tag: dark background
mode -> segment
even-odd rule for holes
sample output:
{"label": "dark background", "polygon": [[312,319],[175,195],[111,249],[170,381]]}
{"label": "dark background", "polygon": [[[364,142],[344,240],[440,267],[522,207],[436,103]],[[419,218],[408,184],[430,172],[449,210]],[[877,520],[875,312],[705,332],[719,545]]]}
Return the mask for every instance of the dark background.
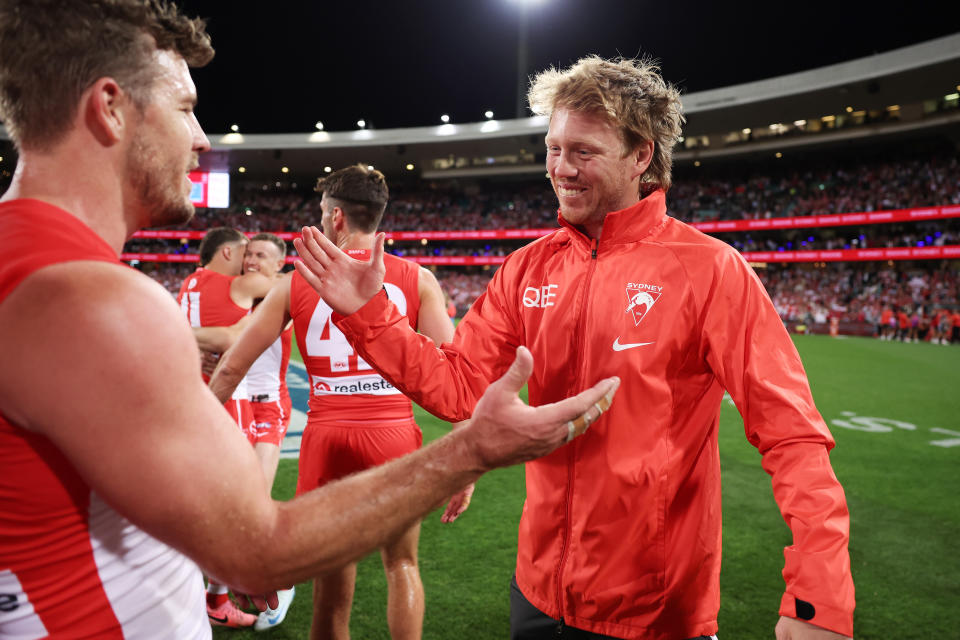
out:
{"label": "dark background", "polygon": [[[352,130],[360,117],[376,128],[436,125],[444,112],[455,122],[482,121],[484,109],[492,109],[498,118],[515,117],[519,0],[395,0],[391,2],[269,2],[248,4],[192,0],[180,3],[186,13],[206,18],[218,55],[208,67],[193,71],[201,100],[196,113],[205,129],[212,133],[225,132],[235,122],[243,133],[307,132],[321,119],[327,131]],[[827,2],[810,3],[613,0],[543,0],[528,7],[528,73],[569,63],[591,52],[605,57],[651,55],[661,60],[664,77],[688,93],[800,71],[885,51],[960,31],[960,2],[849,3]]]}

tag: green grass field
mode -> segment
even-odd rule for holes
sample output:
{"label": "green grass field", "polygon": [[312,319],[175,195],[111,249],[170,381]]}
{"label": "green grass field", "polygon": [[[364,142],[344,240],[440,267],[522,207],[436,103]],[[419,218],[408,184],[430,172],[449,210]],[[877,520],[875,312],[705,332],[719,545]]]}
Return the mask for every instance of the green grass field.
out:
{"label": "green grass field", "polygon": [[[855,637],[865,640],[928,640],[960,637],[960,411],[960,347],[893,343],[869,339],[798,336],[795,340],[808,372],[817,404],[838,442],[830,457],[845,489],[851,513],[851,555],[857,594]],[[441,524],[437,510],[423,521],[419,560],[426,593],[425,639],[503,639],[508,632],[508,585],[514,566],[517,525],[525,492],[521,467],[492,472],[480,480],[471,507],[455,524]],[[772,639],[782,588],[782,548],[791,543],[790,532],[781,519],[758,453],[745,440],[739,413],[725,401],[721,416],[720,447],[723,479],[724,561],[721,582],[720,637],[729,640]],[[354,639],[389,638],[385,618],[385,583],[378,553],[360,563],[351,627]],[[310,585],[302,583],[285,623],[264,635],[276,638],[307,638],[310,618]],[[282,460],[274,490],[275,498],[288,499],[293,495],[297,470],[295,460]],[[427,441],[445,433],[449,426],[418,409],[417,416]],[[265,637],[253,632],[216,629],[215,639]]]}

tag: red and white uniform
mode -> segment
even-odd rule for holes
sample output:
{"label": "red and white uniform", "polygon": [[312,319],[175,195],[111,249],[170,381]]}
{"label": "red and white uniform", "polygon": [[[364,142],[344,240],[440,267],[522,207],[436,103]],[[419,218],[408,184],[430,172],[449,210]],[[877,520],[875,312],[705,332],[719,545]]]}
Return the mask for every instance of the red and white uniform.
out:
{"label": "red and white uniform", "polygon": [[[92,490],[64,456],[46,437],[22,429],[0,413],[0,556],[0,640],[47,638],[133,639],[138,638],[201,639],[211,635],[203,603],[203,581],[199,570],[191,560],[143,532],[107,505]],[[0,264],[0,305],[28,275],[46,266],[77,260],[118,263],[116,254],[99,236],[69,213],[36,200],[16,200],[0,204],[0,249],[5,258]]]}
{"label": "red and white uniform", "polygon": [[[231,284],[236,276],[228,276],[200,267],[183,281],[177,300],[184,314],[192,327],[229,326],[234,324],[251,311],[235,304],[230,295]],[[223,404],[239,427],[251,443],[255,442],[254,416],[248,396],[247,381],[245,376],[237,386],[230,399]],[[209,377],[204,374],[204,380],[209,382]]]}
{"label": "red and white uniform", "polygon": [[293,327],[289,326],[281,335],[253,364],[245,377],[255,423],[255,443],[265,442],[279,446],[282,442],[290,422],[292,403],[286,383],[286,375],[290,357]]}
{"label": "red and white uniform", "polygon": [[[308,418],[301,445],[297,493],[301,493],[340,477],[387,461],[419,448],[423,435],[414,421],[411,401],[357,355],[331,320],[332,310],[299,274],[294,271],[290,283],[290,309],[300,351],[310,377],[311,389]],[[419,308],[419,267],[414,263],[385,254],[386,275],[383,289],[404,316],[403,322],[412,328],[416,328]],[[365,260],[369,252],[351,251],[351,256]]]}
{"label": "red and white uniform", "polygon": [[403,326],[407,323],[379,294],[356,313],[334,321],[359,353],[420,405],[452,422],[467,418],[485,388],[508,368],[519,344],[531,349],[535,367],[528,386],[531,406],[555,402],[612,375],[623,381],[611,408],[583,436],[526,466],[527,496],[519,529],[517,581],[524,596],[541,611],[574,627],[614,637],[666,640],[716,634],[721,550],[721,506],[718,425],[721,399],[726,388],[743,416],[748,440],[759,449],[781,512],[793,530],[794,544],[786,548],[781,613],[852,636],[854,593],[848,552],[849,520],[844,494],[831,468],[827,451],[835,444],[813,402],[799,356],[755,273],[734,249],[666,215],[664,193],[656,190],[631,208],[607,214],[599,241],[588,238],[561,219],[561,229],[511,254],[458,327],[453,343],[438,351]]}

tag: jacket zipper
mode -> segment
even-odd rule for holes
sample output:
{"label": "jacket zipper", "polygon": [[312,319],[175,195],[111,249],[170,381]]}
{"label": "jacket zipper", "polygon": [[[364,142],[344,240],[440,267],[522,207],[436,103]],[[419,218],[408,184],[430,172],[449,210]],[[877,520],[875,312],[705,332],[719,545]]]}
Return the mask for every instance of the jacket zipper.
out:
{"label": "jacket zipper", "polygon": [[[564,626],[562,587],[562,577],[567,555],[571,530],[570,515],[572,504],[574,476],[575,450],[578,442],[574,440],[569,446],[568,476],[565,514],[564,519],[564,533],[561,548],[561,552],[556,575],[557,601],[560,621],[557,631],[559,638]],[[593,239],[589,268],[584,285],[583,301],[580,310],[579,327],[585,327],[586,313],[591,282],[597,263],[598,239]],[[583,363],[585,347],[584,332],[578,334],[578,350],[580,358],[577,391],[583,384]]]}

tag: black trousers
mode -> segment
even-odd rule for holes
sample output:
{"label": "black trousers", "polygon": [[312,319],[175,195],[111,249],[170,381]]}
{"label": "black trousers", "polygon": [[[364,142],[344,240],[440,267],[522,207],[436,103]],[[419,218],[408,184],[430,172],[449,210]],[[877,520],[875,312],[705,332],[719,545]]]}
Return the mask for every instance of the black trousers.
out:
{"label": "black trousers", "polygon": [[[510,640],[620,640],[614,637],[598,634],[568,626],[548,616],[531,604],[521,592],[514,576],[510,585]],[[709,640],[710,636],[701,636],[690,640]]]}

